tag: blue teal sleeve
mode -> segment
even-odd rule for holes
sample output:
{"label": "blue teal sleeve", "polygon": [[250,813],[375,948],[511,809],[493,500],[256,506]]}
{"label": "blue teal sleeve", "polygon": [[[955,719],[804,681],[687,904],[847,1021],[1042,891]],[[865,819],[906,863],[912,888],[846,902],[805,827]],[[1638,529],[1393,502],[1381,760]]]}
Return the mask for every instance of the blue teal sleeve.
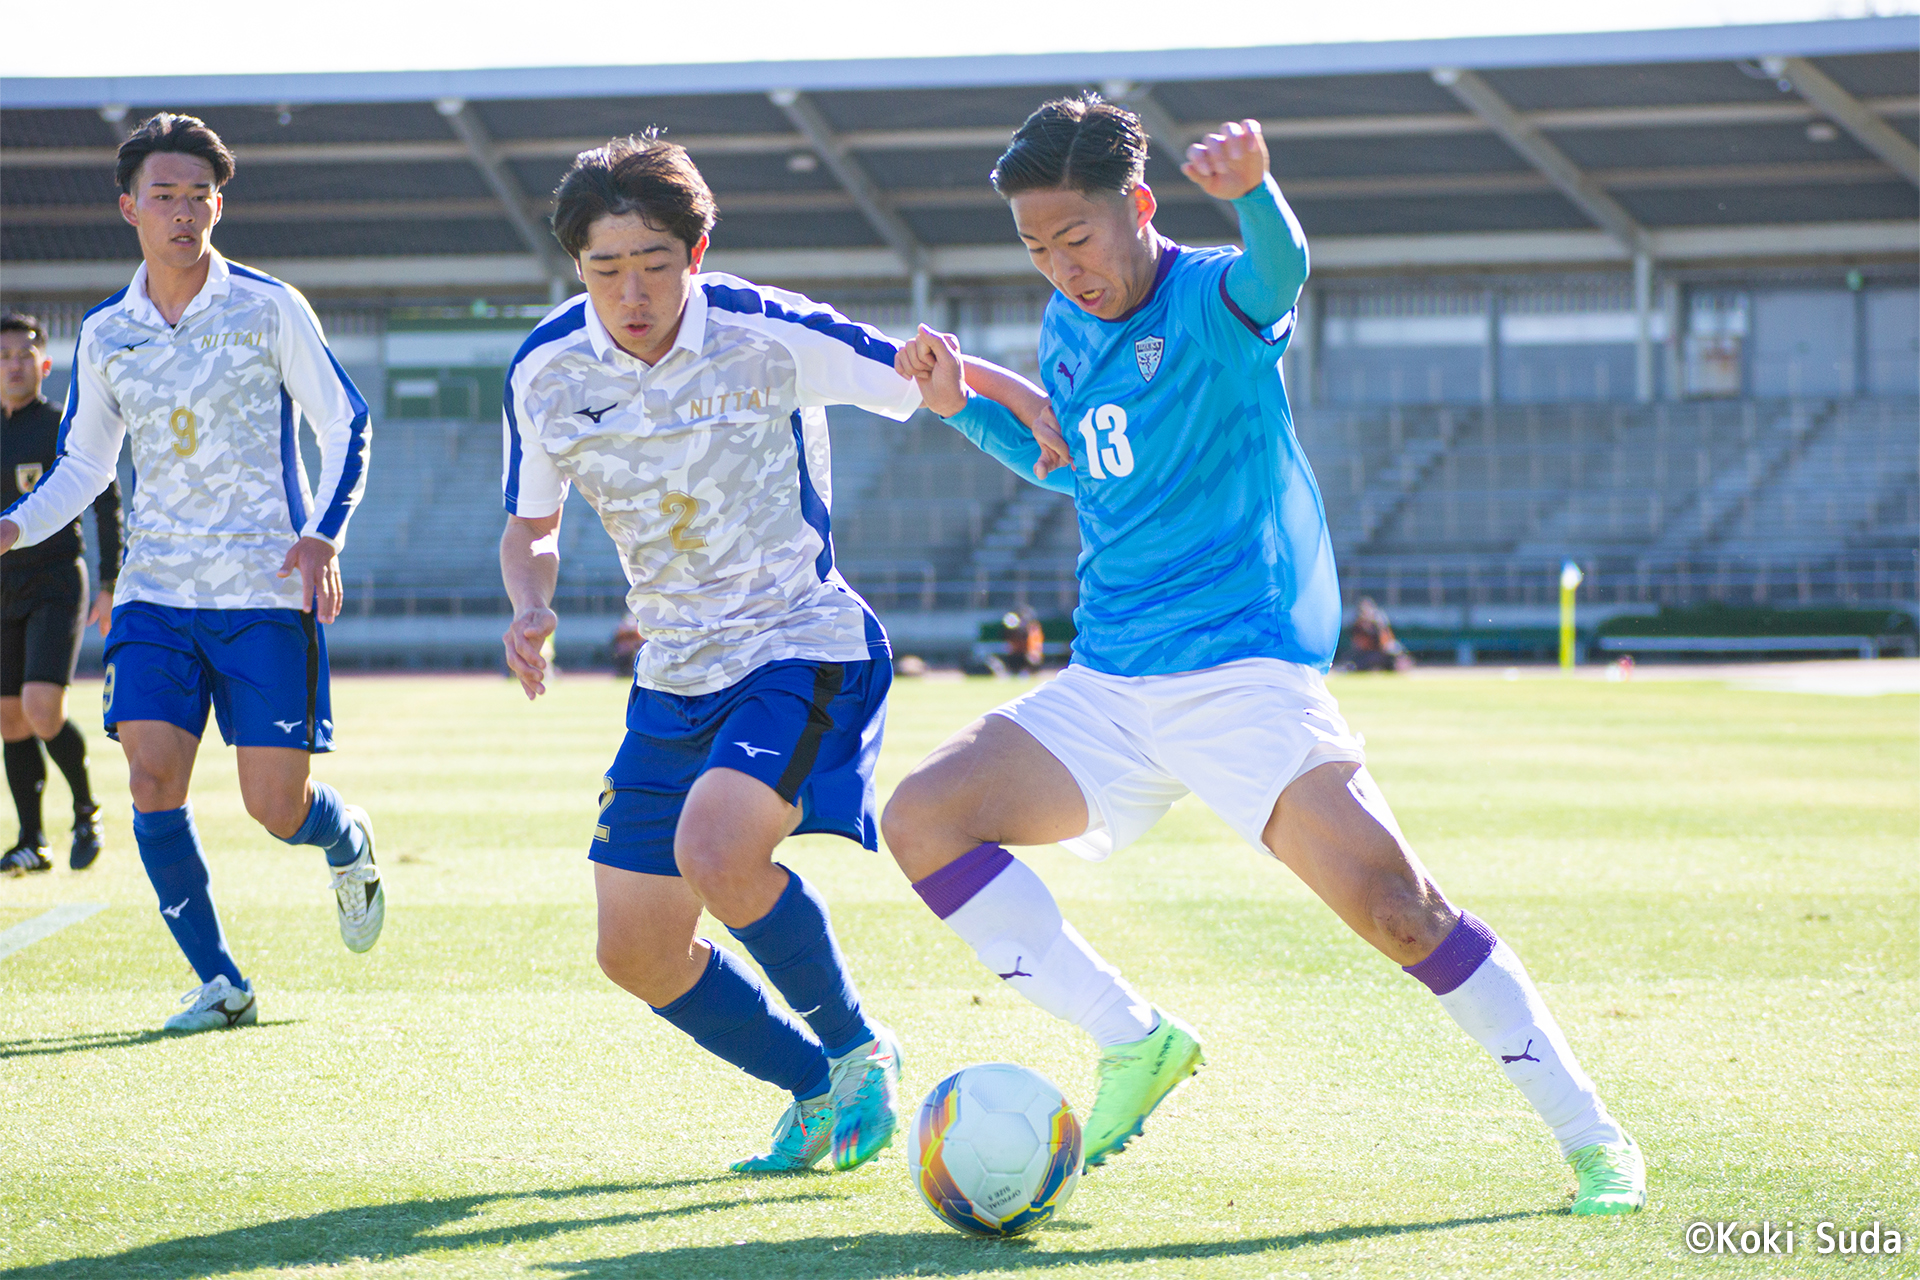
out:
{"label": "blue teal sleeve", "polygon": [[971,395],[963,409],[944,421],[986,453],[1032,484],[1058,492],[1071,494],[1075,491],[1072,471],[1065,467],[1054,469],[1043,481],[1036,478],[1032,470],[1040,457],[1040,448],[1027,427],[1007,408],[983,395]]}
{"label": "blue teal sleeve", "polygon": [[1244,250],[1226,272],[1225,287],[1228,300],[1252,329],[1261,329],[1274,325],[1292,310],[1309,273],[1309,254],[1304,232],[1270,173],[1259,187],[1232,201],[1240,223]]}

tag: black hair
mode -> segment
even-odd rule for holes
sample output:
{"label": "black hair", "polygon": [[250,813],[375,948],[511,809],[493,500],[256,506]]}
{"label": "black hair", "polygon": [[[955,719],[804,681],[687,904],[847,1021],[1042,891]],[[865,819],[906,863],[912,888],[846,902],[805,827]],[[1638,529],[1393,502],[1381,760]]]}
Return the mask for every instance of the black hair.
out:
{"label": "black hair", "polygon": [[1023,122],[992,171],[990,181],[1001,196],[1008,198],[1023,191],[1069,189],[1086,194],[1126,194],[1143,182],[1149,147],[1148,135],[1137,115],[1090,92],[1077,97],[1056,99],[1043,104]]}
{"label": "black hair", "polygon": [[717,222],[717,209],[710,188],[684,148],[661,139],[656,128],[640,134],[612,140],[604,146],[580,153],[556,187],[552,229],[568,257],[577,258],[585,250],[591,225],[601,216],[638,213],[648,224],[665,230],[691,249]]}
{"label": "black hair", "polygon": [[141,166],[148,156],[158,152],[171,152],[192,155],[207,161],[212,166],[215,190],[222,188],[231,180],[235,171],[235,157],[217,134],[198,117],[161,111],[140,125],[118,150],[115,181],[123,192],[134,195],[133,186]]}
{"label": "black hair", "polygon": [[0,333],[19,332],[27,334],[31,346],[45,350],[47,333],[44,323],[36,317],[30,314],[12,311],[0,315]]}

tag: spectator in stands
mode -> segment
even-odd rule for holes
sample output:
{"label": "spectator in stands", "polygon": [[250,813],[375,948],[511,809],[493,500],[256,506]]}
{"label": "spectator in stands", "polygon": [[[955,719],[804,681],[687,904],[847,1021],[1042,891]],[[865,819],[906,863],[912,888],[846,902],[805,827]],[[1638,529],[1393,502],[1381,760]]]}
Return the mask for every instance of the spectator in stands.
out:
{"label": "spectator in stands", "polygon": [[1355,619],[1348,631],[1349,662],[1355,671],[1404,671],[1413,667],[1413,660],[1395,636],[1388,617],[1371,597],[1362,597],[1357,607]]}
{"label": "spectator in stands", "polygon": [[1009,611],[1002,619],[1006,632],[1006,646],[1004,660],[1007,671],[1012,674],[1039,671],[1044,664],[1044,629],[1031,605],[1023,605],[1016,611]]}

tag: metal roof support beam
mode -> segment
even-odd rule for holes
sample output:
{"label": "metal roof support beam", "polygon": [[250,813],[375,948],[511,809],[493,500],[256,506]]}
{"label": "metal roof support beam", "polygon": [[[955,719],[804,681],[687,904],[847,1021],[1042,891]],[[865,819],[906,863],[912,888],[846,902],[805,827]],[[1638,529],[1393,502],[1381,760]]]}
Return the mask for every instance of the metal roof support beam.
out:
{"label": "metal roof support beam", "polygon": [[[1102,87],[1109,99],[1136,112],[1145,126],[1150,138],[1176,168],[1185,163],[1186,148],[1200,133],[1181,125],[1165,107],[1153,96],[1151,87],[1121,80],[1108,82]],[[1209,200],[1237,237],[1240,229],[1238,216],[1227,201]]]}
{"label": "metal roof support beam", "polygon": [[768,99],[786,115],[833,174],[871,226],[898,258],[912,285],[916,320],[928,319],[931,302],[931,264],[925,247],[833,130],[829,122],[809,98],[797,90],[779,89],[769,92]]}
{"label": "metal roof support beam", "polygon": [[1800,57],[1766,58],[1762,64],[1767,72],[1786,81],[1806,100],[1837,123],[1865,148],[1882,159],[1911,183],[1920,186],[1920,149],[1891,127],[1864,104],[1806,59]]}
{"label": "metal roof support beam", "polygon": [[501,156],[486,127],[466,101],[456,97],[444,97],[435,101],[436,109],[465,144],[468,155],[502,205],[505,216],[511,222],[548,279],[550,300],[557,304],[567,296],[575,282],[575,274],[566,263],[549,229],[528,212],[529,195]]}
{"label": "metal roof support beam", "polygon": [[1633,255],[1648,251],[1647,233],[1627,211],[1544,136],[1539,128],[1516,112],[1486,81],[1471,70],[1439,67],[1431,72],[1432,79],[1460,99],[1512,148],[1537,169],[1577,207]]}

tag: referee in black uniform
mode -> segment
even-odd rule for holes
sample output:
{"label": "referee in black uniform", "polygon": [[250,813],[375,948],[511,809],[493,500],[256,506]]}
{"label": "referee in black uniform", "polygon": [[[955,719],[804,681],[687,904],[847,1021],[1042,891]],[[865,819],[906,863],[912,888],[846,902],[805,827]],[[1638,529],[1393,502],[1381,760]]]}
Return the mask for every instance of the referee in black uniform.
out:
{"label": "referee in black uniform", "polygon": [[[90,611],[81,521],[33,546],[0,554],[0,728],[7,781],[18,814],[20,837],[0,859],[0,871],[14,875],[51,869],[40,808],[46,776],[41,744],[66,777],[75,807],[69,866],[78,871],[90,865],[101,850],[101,830],[86,768],[85,738],[67,715],[66,700],[86,624],[97,624],[104,636],[109,627],[114,584],[122,559],[121,503],[116,481],[93,503],[100,540],[101,587]],[[40,393],[50,368],[44,326],[34,317],[10,312],[0,316],[0,511],[11,506],[52,468],[57,452],[61,414]]]}

